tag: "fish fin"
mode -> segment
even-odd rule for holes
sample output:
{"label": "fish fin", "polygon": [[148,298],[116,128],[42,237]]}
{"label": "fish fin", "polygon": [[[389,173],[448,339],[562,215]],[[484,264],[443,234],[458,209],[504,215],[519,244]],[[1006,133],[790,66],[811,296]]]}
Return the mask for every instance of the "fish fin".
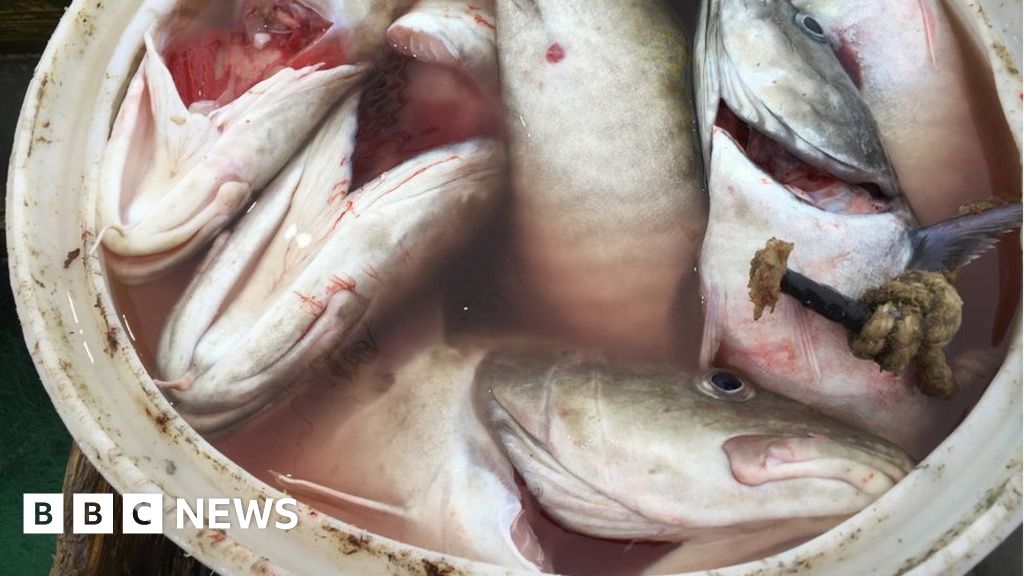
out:
{"label": "fish fin", "polygon": [[812,313],[794,302],[785,302],[786,307],[797,325],[797,348],[811,374],[812,382],[815,387],[821,386],[822,378],[821,368],[814,350],[814,342],[811,334],[809,321]]}
{"label": "fish fin", "polygon": [[530,525],[524,511],[520,510],[513,519],[504,537],[509,548],[517,560],[524,567],[535,570],[539,568],[544,572],[550,572],[553,567],[550,560],[546,555],[535,532]]}
{"label": "fish fin", "polygon": [[702,145],[703,157],[706,173],[710,168],[711,141],[713,127],[716,119],[721,99],[721,89],[718,69],[717,65],[720,45],[718,18],[711,14],[719,9],[719,0],[709,0],[702,3],[697,29],[697,34],[694,52],[694,94],[699,134]]}
{"label": "fish fin", "polygon": [[1001,234],[1020,228],[1023,215],[1021,203],[1014,203],[996,207],[977,214],[970,214],[947,220],[910,233],[914,252],[909,267],[931,271],[955,271],[970,263],[995,245]]}
{"label": "fish fin", "polygon": [[705,310],[705,317],[700,355],[700,365],[704,370],[713,366],[715,357],[721,344],[722,334],[719,327],[724,319],[725,307],[723,301],[726,297],[721,290],[712,289],[707,292]]}
{"label": "fish fin", "polygon": [[337,507],[357,511],[370,511],[402,519],[409,520],[409,510],[405,507],[354,495],[344,492],[307,480],[293,478],[270,469],[268,472],[276,482],[280,486],[291,494],[318,499]]}
{"label": "fish fin", "polygon": [[922,16],[923,27],[931,64],[933,67],[937,64],[934,46],[934,41],[935,27],[934,16],[930,8],[927,4],[928,0],[918,0]]}
{"label": "fish fin", "polygon": [[190,112],[183,102],[169,70],[163,61],[150,30],[145,36],[146,53],[144,65],[156,138],[155,156],[164,159],[168,166],[181,166],[183,162],[198,155],[209,143],[215,130],[212,122],[204,115]]}
{"label": "fish fin", "polygon": [[1000,368],[1004,357],[1004,352],[997,349],[976,349],[961,353],[952,358],[949,363],[955,377],[962,390],[972,391],[984,386],[993,379]]}

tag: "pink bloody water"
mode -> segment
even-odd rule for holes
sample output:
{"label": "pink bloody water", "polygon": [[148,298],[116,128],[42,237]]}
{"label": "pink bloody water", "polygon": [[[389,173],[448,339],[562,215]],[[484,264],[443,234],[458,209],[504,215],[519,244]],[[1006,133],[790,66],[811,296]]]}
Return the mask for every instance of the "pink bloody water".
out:
{"label": "pink bloody water", "polygon": [[[381,358],[408,356],[401,338],[412,330],[407,320],[420,313],[408,302],[362,331],[355,343],[295,379],[299,383],[267,411],[215,443],[224,454],[272,485],[271,471],[300,474],[305,462],[332,457],[321,450],[334,422],[369,402],[388,386],[389,376]],[[429,148],[475,136],[501,136],[502,111],[497,97],[483,91],[462,72],[387,55],[365,82],[354,163],[356,186]],[[249,10],[241,23],[222,8],[190,12],[163,50],[185,104],[207,99],[225,103],[283,66],[298,65],[331,24],[317,14]],[[481,227],[481,240],[418,292],[442,294],[450,331],[503,331],[516,329],[517,319],[506,295],[492,278],[519,274],[504,253],[507,222],[500,221]],[[965,301],[963,328],[950,348],[950,356],[973,350],[1005,350],[1009,326],[1020,298],[1020,249],[1012,234],[994,251],[967,268],[958,284]],[[547,518],[523,489],[526,516],[557,572],[572,574],[633,574],[671,550],[672,544],[604,541],[568,532]],[[140,287],[125,287],[113,282],[111,288],[122,321],[146,367],[152,370],[161,328],[171,308],[192,277],[201,256],[184,265],[171,276]],[[991,80],[979,72],[972,110],[977,110],[977,133],[997,135],[979,144],[991,167],[991,187],[979,187],[980,198],[993,189],[1007,199],[1019,199],[1020,169],[1012,143],[1008,147]],[[316,502],[323,511],[384,535],[401,536],[402,526],[393,519],[357,515]],[[379,390],[354,390],[350,374],[359,368],[378,370]],[[982,386],[964,393],[951,404],[964,415],[984,390]],[[820,173],[792,171],[796,184],[810,188],[822,183]],[[243,7],[300,7],[298,2],[246,2]],[[546,60],[556,62],[567,56],[556,42],[547,47]],[[338,489],[358,493],[360,486],[336,485]],[[773,157],[768,143],[763,143],[766,161]],[[948,433],[949,429],[936,432],[936,445]],[[971,57],[981,71],[980,55],[972,51]],[[268,40],[255,34],[274,32]],[[784,163],[777,171],[793,167]]]}

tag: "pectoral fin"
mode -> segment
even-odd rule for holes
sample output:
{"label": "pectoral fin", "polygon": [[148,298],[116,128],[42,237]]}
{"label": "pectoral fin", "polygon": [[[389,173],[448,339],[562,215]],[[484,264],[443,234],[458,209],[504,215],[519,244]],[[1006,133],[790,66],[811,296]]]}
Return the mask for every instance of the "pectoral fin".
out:
{"label": "pectoral fin", "polygon": [[932,271],[955,271],[967,265],[994,246],[1002,234],[1020,228],[1022,223],[1022,206],[1019,202],[1000,206],[975,214],[968,214],[915,231],[911,234],[915,252],[909,267]]}

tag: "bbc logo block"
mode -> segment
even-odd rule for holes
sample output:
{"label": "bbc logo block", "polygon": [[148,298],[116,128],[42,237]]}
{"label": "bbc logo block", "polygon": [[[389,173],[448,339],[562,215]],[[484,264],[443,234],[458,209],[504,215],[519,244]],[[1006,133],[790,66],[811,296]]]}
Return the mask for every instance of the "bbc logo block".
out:
{"label": "bbc logo block", "polygon": [[[72,494],[72,508],[69,512],[72,522],[72,534],[113,534],[115,523],[114,494]],[[123,494],[122,499],[121,532],[127,534],[161,534],[163,530],[163,496],[159,494]],[[64,530],[64,494],[25,494],[23,498],[23,533],[28,534],[62,534]]]}
{"label": "bbc logo block", "polygon": [[163,498],[161,494],[124,494],[122,502],[122,532],[126,534],[161,534],[163,530]]}
{"label": "bbc logo block", "polygon": [[76,534],[113,534],[113,494],[73,494],[72,521],[72,531]]}
{"label": "bbc logo block", "polygon": [[[298,523],[297,501],[293,498],[216,498],[174,499],[171,507],[165,508],[163,494],[123,494],[121,498],[120,531],[125,534],[163,534],[165,516],[175,519],[177,530],[184,530],[188,526],[198,529],[267,529],[292,530]],[[63,534],[66,517],[70,516],[72,534],[114,534],[116,510],[113,494],[72,494],[71,510],[65,510],[64,494],[25,494],[23,502],[23,533],[28,534]]]}
{"label": "bbc logo block", "polygon": [[24,494],[23,501],[23,533],[28,534],[62,534],[64,527],[64,517],[63,513],[64,503],[64,494]]}

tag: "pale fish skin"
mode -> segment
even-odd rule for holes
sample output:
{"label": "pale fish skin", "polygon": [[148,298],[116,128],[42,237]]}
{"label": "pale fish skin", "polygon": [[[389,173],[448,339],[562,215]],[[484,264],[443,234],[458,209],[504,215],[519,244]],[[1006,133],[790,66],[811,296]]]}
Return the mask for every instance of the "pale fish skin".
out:
{"label": "pale fish skin", "polygon": [[358,95],[352,94],[337,109],[302,153],[288,165],[239,225],[222,236],[165,323],[157,355],[159,374],[177,408],[199,431],[212,432],[237,423],[263,407],[295,380],[295,373],[337,347],[344,347],[357,329],[411,291],[468,240],[473,230],[465,221],[487,221],[497,199],[504,162],[504,150],[498,141],[475,139],[425,152],[350,193]]}
{"label": "pale fish skin", "polygon": [[[361,366],[350,379],[336,380],[330,391],[315,387],[299,391],[293,408],[281,404],[265,417],[261,415],[237,441],[230,438],[218,446],[234,459],[302,501],[354,525],[403,542],[447,554],[531,572],[546,564],[531,527],[523,520],[521,498],[511,466],[481,420],[474,404],[474,373],[483,353],[481,348],[456,349],[438,344],[436,339],[397,363],[385,358],[390,342],[381,342],[381,356],[371,364]],[[258,449],[252,445],[253,434],[266,437]],[[294,410],[313,423],[312,427],[297,418]],[[266,470],[284,466],[289,475]]]}
{"label": "pale fish skin", "polygon": [[692,115],[688,42],[663,3],[653,0],[498,0],[496,4],[500,66],[506,106],[511,169],[512,277],[506,280],[508,295],[530,328],[586,345],[612,349],[628,357],[663,358],[678,350],[678,328],[693,319],[680,319],[680,294],[692,276],[707,211],[698,145]]}
{"label": "pale fish skin", "polygon": [[[364,66],[354,64],[326,68],[316,61],[317,51],[304,54],[315,61],[300,68],[284,67],[229,103],[198,102],[186,108],[159,51],[175,30],[156,27],[145,34],[145,55],[121,105],[101,164],[97,221],[107,253],[107,269],[122,282],[133,285],[157,279],[206,246],[282,168],[341,95],[362,76]],[[344,50],[358,56],[382,44],[386,25],[380,21],[403,4],[398,0],[322,1],[314,2],[334,26],[306,50]]]}
{"label": "pale fish skin", "polygon": [[780,546],[817,535],[873,502],[908,473],[914,464],[902,451],[885,441],[832,420],[795,401],[758,389],[752,380],[730,393],[716,387],[712,374],[688,374],[668,365],[618,364],[598,356],[548,349],[498,349],[486,356],[477,371],[478,393],[490,426],[504,450],[542,508],[558,523],[578,533],[610,539],[682,542],[680,548],[653,568],[653,572],[707,569],[756,558]]}
{"label": "pale fish skin", "polygon": [[800,26],[800,12],[787,0],[707,0],[702,6],[695,47],[695,87],[698,121],[706,163],[714,152],[712,134],[720,104],[724,104],[743,121],[780,144],[794,156],[847,182],[875,184],[888,197],[898,197],[900,184],[883,147],[871,112],[824,37],[817,37]]}
{"label": "pale fish skin", "polygon": [[462,68],[481,84],[493,90],[497,90],[498,71],[495,29],[494,0],[419,0],[408,12],[393,23],[387,30],[387,38],[394,50],[419,60]]}
{"label": "pale fish skin", "polygon": [[[706,303],[706,321],[702,355],[703,365],[729,366],[757,380],[761,386],[814,407],[835,418],[878,435],[902,447],[915,457],[922,457],[957,424],[966,399],[973,397],[986,379],[973,368],[954,370],[964,389],[957,400],[937,400],[921,394],[907,377],[881,371],[874,362],[855,358],[850,351],[845,328],[806,309],[793,299],[783,295],[774,311],[755,322],[747,288],[751,257],[773,236],[796,244],[788,267],[853,298],[903,273],[911,264],[934,268],[937,263],[920,259],[916,232],[902,216],[891,212],[872,215],[846,215],[826,212],[801,201],[751,163],[725,130],[715,129],[713,158],[710,173],[712,181],[710,221],[701,256],[701,287]],[[937,238],[937,246],[949,240]]]}
{"label": "pale fish skin", "polygon": [[[902,0],[859,2],[840,0],[793,0],[794,5],[815,17],[827,31],[831,46],[851,62],[860,82],[860,92],[872,111],[907,198],[922,224],[928,225],[957,215],[959,206],[996,195],[1008,199],[1020,197],[1020,169],[1015,146],[994,91],[984,86],[991,74],[979,61],[968,61],[964,55],[968,34],[957,35],[941,0]],[[1004,165],[991,165],[994,160],[1004,161]]]}

